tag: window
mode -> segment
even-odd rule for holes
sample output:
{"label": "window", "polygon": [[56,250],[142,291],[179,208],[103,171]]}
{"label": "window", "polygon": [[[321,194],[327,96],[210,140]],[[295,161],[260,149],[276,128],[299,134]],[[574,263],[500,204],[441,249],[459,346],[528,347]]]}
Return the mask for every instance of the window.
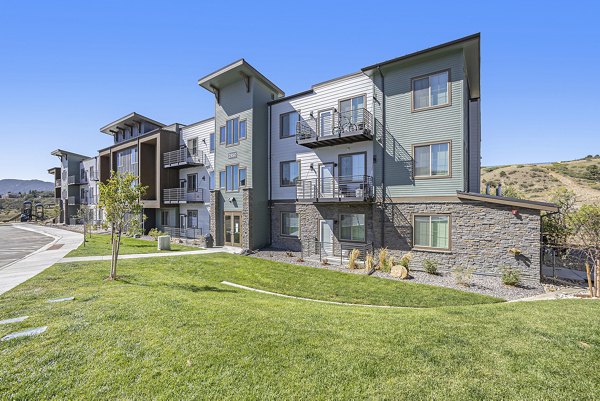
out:
{"label": "window", "polygon": [[433,248],[438,249],[449,249],[449,231],[450,227],[449,220],[450,220],[449,216],[437,215],[420,215],[414,217],[414,246],[417,247]]}
{"label": "window", "polygon": [[360,181],[364,180],[364,175],[366,175],[366,153],[355,153],[357,154],[339,155],[339,175],[341,180],[348,181]]}
{"label": "window", "polygon": [[132,148],[131,151],[131,164],[137,164],[138,162],[138,155],[137,148]]}
{"label": "window", "polygon": [[365,214],[342,214],[340,217],[340,239],[348,241],[365,241]]}
{"label": "window", "polygon": [[286,161],[281,163],[280,174],[280,186],[295,186],[299,178],[300,166],[300,161]]}
{"label": "window", "polygon": [[324,136],[331,135],[333,130],[333,110],[326,110],[324,111],[320,111],[318,115],[319,117],[319,136]]}
{"label": "window", "polygon": [[167,210],[162,210],[161,213],[161,222],[163,226],[168,226],[169,224],[169,211]]}
{"label": "window", "polygon": [[239,165],[231,165],[226,167],[226,191],[239,191]]}
{"label": "window", "polygon": [[209,190],[214,190],[215,186],[215,173],[214,171],[210,171],[209,174]]}
{"label": "window", "polygon": [[297,213],[289,212],[281,212],[281,235],[288,236],[299,237],[299,218]]}
{"label": "window", "polygon": [[226,173],[225,171],[221,171],[220,174],[219,179],[220,177],[219,188],[221,189],[225,189],[226,187]]}
{"label": "window", "polygon": [[221,128],[220,126],[220,143],[223,144],[226,142],[226,129],[223,125]]}
{"label": "window", "polygon": [[233,118],[235,119],[231,119],[226,122],[226,143],[227,145],[231,145],[239,143],[239,118]]}
{"label": "window", "polygon": [[246,120],[242,120],[239,124],[239,138],[241,139],[245,139],[247,135],[247,122]]}
{"label": "window", "polygon": [[299,112],[293,111],[280,115],[280,138],[284,138],[291,137],[296,135],[296,126],[299,119]]}
{"label": "window", "polygon": [[198,210],[188,210],[187,213],[187,227],[190,228],[198,228]]}
{"label": "window", "polygon": [[188,174],[187,177],[187,192],[197,192],[197,183],[198,175],[196,174]]}
{"label": "window", "polygon": [[413,97],[413,109],[417,110],[431,107],[435,107],[449,104],[448,81],[449,83],[449,71],[442,71],[442,72],[419,78],[413,79],[412,83]]}
{"label": "window", "polygon": [[189,151],[192,156],[196,156],[197,154],[197,138],[192,138],[194,139],[189,139],[187,142],[187,146]]}
{"label": "window", "polygon": [[365,107],[365,96],[358,96],[353,98],[341,101],[340,104],[340,111],[341,123],[345,123],[349,120],[353,123],[357,124],[358,123],[363,122],[363,111]]}
{"label": "window", "polygon": [[118,167],[122,167],[123,165],[123,154],[121,153],[117,153],[117,157]]}
{"label": "window", "polygon": [[215,149],[215,135],[214,133],[210,133],[209,138],[209,149],[210,153],[214,153]]}
{"label": "window", "polygon": [[247,172],[246,168],[244,168],[239,170],[239,186],[241,187],[245,187],[247,184]]}
{"label": "window", "polygon": [[415,146],[413,150],[415,167],[415,177],[444,177],[449,176],[450,171],[449,170],[450,167],[449,152],[450,145],[448,142],[442,143],[419,146]]}

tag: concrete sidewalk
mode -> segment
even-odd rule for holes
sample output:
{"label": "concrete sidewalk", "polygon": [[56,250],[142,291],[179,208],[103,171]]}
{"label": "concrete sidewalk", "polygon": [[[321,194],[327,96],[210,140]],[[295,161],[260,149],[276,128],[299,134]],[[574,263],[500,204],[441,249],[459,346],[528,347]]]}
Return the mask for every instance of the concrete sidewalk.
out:
{"label": "concrete sidewalk", "polygon": [[27,280],[33,277],[60,260],[72,250],[77,248],[83,241],[83,235],[75,232],[48,227],[26,224],[13,224],[13,227],[34,232],[39,233],[52,237],[53,241],[37,250],[22,258],[5,266],[0,269],[0,294],[6,292]]}
{"label": "concrete sidewalk", "polygon": [[[225,246],[223,247],[211,248],[194,251],[174,251],[168,252],[168,251],[157,253],[137,254],[119,255],[119,260],[128,259],[163,257],[169,257],[191,255],[198,255],[216,253],[225,252],[223,253],[239,254],[240,248]],[[103,256],[70,257],[61,259],[58,263],[80,262],[91,261],[111,261],[111,255],[105,255]]]}

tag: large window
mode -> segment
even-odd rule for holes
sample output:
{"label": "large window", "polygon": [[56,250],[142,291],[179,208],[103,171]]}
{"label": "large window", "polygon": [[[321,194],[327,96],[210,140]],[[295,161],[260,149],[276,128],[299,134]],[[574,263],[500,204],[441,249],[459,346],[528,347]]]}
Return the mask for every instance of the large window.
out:
{"label": "large window", "polygon": [[244,168],[239,170],[239,183],[240,187],[245,187],[247,184],[247,172],[246,168]]}
{"label": "large window", "polygon": [[300,161],[286,161],[281,163],[280,174],[280,186],[295,186],[299,178],[300,168]]}
{"label": "large window", "polygon": [[210,153],[214,153],[215,149],[215,135],[214,133],[210,133],[209,138],[209,149]]}
{"label": "large window", "polygon": [[412,79],[413,101],[413,109],[416,110],[445,105],[450,103],[448,87],[449,77],[449,71],[443,71],[428,76]]}
{"label": "large window", "polygon": [[210,171],[209,174],[209,190],[213,190],[215,187],[215,173],[214,171]]}
{"label": "large window", "polygon": [[280,137],[283,138],[292,137],[296,135],[296,126],[299,119],[299,113],[295,111],[285,113],[280,116]]}
{"label": "large window", "polygon": [[190,228],[198,228],[198,210],[188,210],[187,213],[187,227]]}
{"label": "large window", "polygon": [[414,246],[418,247],[440,249],[449,249],[450,245],[449,237],[450,225],[450,218],[446,215],[418,215],[414,217]]}
{"label": "large window", "polygon": [[132,148],[131,151],[131,164],[137,164],[138,162],[138,155],[137,148]]}
{"label": "large window", "polygon": [[226,191],[239,191],[239,165],[230,165],[226,167]]}
{"label": "large window", "polygon": [[189,151],[191,155],[196,156],[197,154],[197,138],[192,138],[187,141],[187,146]]}
{"label": "large window", "polygon": [[197,188],[198,175],[196,174],[188,174],[187,177],[187,192],[197,192]]}
{"label": "large window", "polygon": [[225,189],[226,187],[226,173],[225,171],[221,171],[219,174],[219,188],[221,189]]}
{"label": "large window", "polygon": [[347,241],[365,241],[365,214],[341,214],[340,217],[340,239]]}
{"label": "large window", "polygon": [[241,139],[245,139],[247,136],[247,122],[246,120],[242,120],[239,124],[239,138]]}
{"label": "large window", "polygon": [[281,212],[281,235],[288,236],[298,237],[300,229],[299,224],[299,218],[297,213],[289,212]]}
{"label": "large window", "polygon": [[220,127],[220,143],[223,144],[226,142],[226,130],[225,126],[221,126],[223,127]]}
{"label": "large window", "polygon": [[164,226],[169,226],[169,211],[167,210],[162,210],[161,213],[161,224]]}
{"label": "large window", "polygon": [[227,121],[225,129],[226,129],[226,145],[233,145],[239,143],[239,118],[234,118]]}
{"label": "large window", "polygon": [[362,181],[366,172],[366,153],[355,153],[357,154],[339,155],[339,175],[341,180],[346,181]]}
{"label": "large window", "polygon": [[341,123],[346,123],[350,121],[355,124],[363,122],[363,110],[365,107],[365,96],[358,96],[353,98],[341,101],[340,102],[340,113]]}
{"label": "large window", "polygon": [[415,177],[444,177],[450,175],[450,144],[447,142],[442,143],[414,146]]}

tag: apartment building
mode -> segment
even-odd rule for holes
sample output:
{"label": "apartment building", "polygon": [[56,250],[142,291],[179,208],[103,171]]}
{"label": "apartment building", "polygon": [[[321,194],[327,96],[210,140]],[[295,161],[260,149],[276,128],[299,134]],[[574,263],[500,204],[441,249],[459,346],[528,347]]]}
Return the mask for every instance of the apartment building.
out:
{"label": "apartment building", "polygon": [[[67,224],[74,224],[82,201],[87,203],[87,198],[83,196],[82,187],[89,188],[90,182],[83,166],[84,161],[95,160],[93,158],[61,149],[58,149],[50,153],[60,159],[60,167],[55,167],[47,170],[55,179],[55,197],[61,209],[59,222]],[[94,182],[91,187],[95,187]]]}
{"label": "apartment building", "polygon": [[358,72],[313,85],[309,90],[288,96],[243,59],[199,80],[199,85],[213,93],[215,97],[217,143],[215,149],[216,186],[211,201],[211,231],[217,244],[238,245],[252,250],[269,244],[277,248],[303,252],[306,257],[343,258],[352,248],[367,252],[384,246],[399,256],[411,250],[418,265],[428,258],[447,268],[479,266],[482,274],[497,274],[502,266],[522,267],[525,279],[539,279],[540,251],[540,211],[556,211],[555,205],[484,195],[480,195],[480,36],[477,34],[363,68]]}

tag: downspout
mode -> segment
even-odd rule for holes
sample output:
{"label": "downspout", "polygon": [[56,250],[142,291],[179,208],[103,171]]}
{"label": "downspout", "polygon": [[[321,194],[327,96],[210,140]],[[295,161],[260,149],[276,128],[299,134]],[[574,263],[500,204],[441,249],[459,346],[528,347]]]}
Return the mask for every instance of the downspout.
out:
{"label": "downspout", "polygon": [[386,196],[385,173],[385,165],[386,143],[386,106],[385,83],[384,76],[379,65],[377,69],[381,78],[382,106],[382,150],[382,154],[381,161],[382,165],[381,169],[382,173],[382,193],[381,216],[381,247],[385,247],[385,230],[384,226],[385,222],[385,208],[386,204],[385,200]]}
{"label": "downspout", "polygon": [[271,106],[267,104],[268,111],[267,115],[268,115],[267,127],[268,137],[268,170],[267,174],[268,182],[268,213],[269,217],[268,221],[269,235],[269,245],[273,244],[272,243],[272,191],[271,168],[272,168],[271,163],[271,116]]}

